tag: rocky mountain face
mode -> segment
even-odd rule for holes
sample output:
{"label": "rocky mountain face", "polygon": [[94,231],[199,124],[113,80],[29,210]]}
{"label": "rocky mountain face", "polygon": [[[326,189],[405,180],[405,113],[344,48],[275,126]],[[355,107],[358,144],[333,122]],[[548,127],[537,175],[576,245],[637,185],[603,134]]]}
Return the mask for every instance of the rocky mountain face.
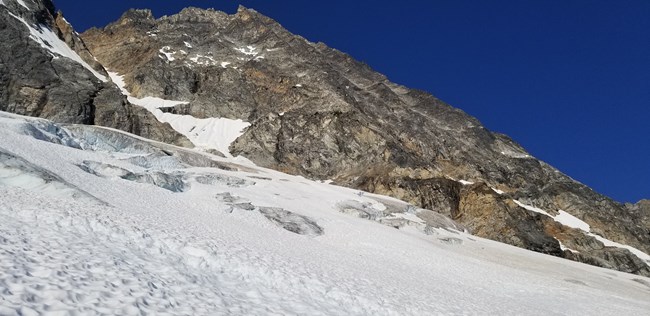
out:
{"label": "rocky mountain face", "polygon": [[62,123],[95,124],[117,128],[157,140],[184,145],[190,145],[189,141],[168,126],[159,122],[145,109],[130,105],[117,87],[110,81],[102,65],[92,56],[79,36],[49,0],[2,0],[0,7],[0,42],[2,46],[0,53],[0,110],[19,114],[47,118]]}
{"label": "rocky mountain face", "polygon": [[[398,85],[349,56],[322,43],[312,43],[287,31],[279,24],[253,10],[241,7],[236,14],[229,15],[219,11],[188,8],[175,15],[156,19],[149,10],[131,10],[105,28],[88,30],[79,37],[55,12],[49,1],[39,2],[39,9],[26,10],[12,0],[5,0],[5,7],[0,6],[0,35],[5,43],[11,42],[9,50],[27,50],[34,56],[17,61],[14,54],[1,52],[0,110],[50,118],[62,122],[106,125],[167,142],[190,145],[166,124],[159,123],[143,108],[130,104],[112,82],[99,80],[88,68],[105,77],[105,69],[123,76],[126,89],[136,98],[154,97],[170,100],[182,100],[188,103],[159,109],[165,112],[203,118],[243,119],[251,124],[230,147],[230,153],[244,156],[259,165],[315,179],[332,180],[337,184],[395,197],[448,216],[469,229],[473,234],[532,250],[604,267],[650,276],[650,263],[643,253],[650,253],[650,226],[647,203],[623,205],[597,193],[531,156],[519,145],[506,136],[488,131],[478,120],[424,92]],[[55,31],[89,66],[58,57],[30,38],[29,28],[13,16],[19,14],[33,28],[39,25]]]}
{"label": "rocky mountain face", "polygon": [[641,225],[646,227],[650,227],[650,200],[644,199],[635,204],[631,204],[627,203],[625,205],[629,210],[630,212],[634,214],[634,218],[638,219],[640,221]]}

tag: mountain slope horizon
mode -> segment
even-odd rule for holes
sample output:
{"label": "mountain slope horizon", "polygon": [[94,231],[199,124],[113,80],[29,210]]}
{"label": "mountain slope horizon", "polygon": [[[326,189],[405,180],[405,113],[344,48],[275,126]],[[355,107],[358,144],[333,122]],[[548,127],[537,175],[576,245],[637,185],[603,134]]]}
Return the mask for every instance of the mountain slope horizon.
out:
{"label": "mountain slope horizon", "polygon": [[[105,83],[91,80],[92,85],[110,93],[110,102],[102,105],[108,119],[96,120],[101,99],[90,93],[91,103],[77,104],[91,109],[86,121],[51,115],[39,108],[42,104],[24,105],[32,101],[10,86],[4,95],[10,98],[8,110],[69,123],[94,123],[141,134],[131,123],[125,125],[114,109],[146,109],[137,120],[149,120],[146,137],[219,152],[227,157],[241,155],[261,166],[394,197],[448,216],[469,228],[474,234],[529,249],[595,265],[646,275],[650,272],[644,253],[648,254],[648,211],[643,204],[623,205],[596,193],[535,158],[506,136],[489,132],[474,118],[426,93],[394,84],[362,63],[321,43],[312,43],[290,33],[270,18],[243,7],[235,14],[189,8],[176,15],[155,19],[148,10],[130,10],[119,20],[102,29],[91,29],[79,37],[90,54],[78,53],[90,65],[95,57],[100,65],[77,69],[75,73],[94,72],[105,73]],[[245,128],[242,135],[235,133],[232,145],[224,147],[209,141],[214,128],[230,128],[234,126]],[[14,3],[11,10],[28,18],[32,14]],[[64,99],[73,114],[76,100]],[[53,58],[52,63],[68,62],[61,58]],[[7,16],[6,21],[13,23],[19,18]]]}
{"label": "mountain slope horizon", "polygon": [[394,83],[365,64],[340,51],[293,34],[272,19],[244,6],[233,14],[189,7],[174,15],[155,18],[150,10],[129,10],[113,23],[78,34],[50,0],[0,0],[0,250],[0,315],[166,314],[171,315],[401,315],[644,314],[650,307],[650,201],[624,205],[599,194],[532,156],[506,135],[491,132],[475,118],[425,92]]}
{"label": "mountain slope horizon", "polygon": [[[402,2],[399,6],[378,1],[360,11],[361,4],[348,4],[337,6],[337,2],[319,5],[318,14],[308,10],[309,5],[294,1],[271,3],[260,1],[242,2],[281,22],[286,28],[315,42],[322,41],[367,63],[397,83],[425,90],[478,118],[488,129],[510,135],[532,153],[575,179],[620,202],[635,202],[649,196],[645,183],[650,179],[645,163],[650,151],[643,135],[648,134],[646,105],[647,59],[647,24],[650,4],[637,0],[624,5],[612,3],[522,3],[507,1],[489,5],[470,1],[458,1],[446,4]],[[81,15],[79,5],[63,1],[60,6],[77,24],[102,26],[119,16],[129,5],[117,4],[104,15],[102,4],[88,5]],[[183,3],[165,4],[143,1],[136,6],[152,8],[156,17],[177,13]],[[236,11],[236,3],[213,4],[220,10],[232,13]],[[205,8],[209,4],[195,3]],[[493,21],[492,16],[504,17]]]}

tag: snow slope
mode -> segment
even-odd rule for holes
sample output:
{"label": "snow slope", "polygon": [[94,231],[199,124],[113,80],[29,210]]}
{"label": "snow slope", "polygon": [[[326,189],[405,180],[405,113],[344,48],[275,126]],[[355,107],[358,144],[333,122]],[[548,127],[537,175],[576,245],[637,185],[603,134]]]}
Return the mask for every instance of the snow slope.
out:
{"label": "snow slope", "polygon": [[125,96],[127,96],[130,103],[144,107],[153,114],[160,122],[169,123],[174,130],[187,137],[195,146],[200,148],[215,149],[227,156],[232,157],[229,151],[230,144],[236,140],[250,124],[240,119],[235,120],[226,118],[207,118],[201,119],[188,115],[180,115],[162,112],[160,108],[167,107],[171,107],[182,104],[186,104],[189,102],[168,100],[155,97],[135,98],[126,90],[123,76],[113,72],[109,72],[110,78],[120,89]]}
{"label": "snow slope", "polygon": [[[30,37],[33,41],[37,42],[40,46],[49,51],[52,56],[56,59],[61,57],[68,58],[78,63],[92,73],[95,77],[104,82],[106,82],[107,78],[95,70],[87,63],[48,27],[44,25],[32,25],[20,17],[8,11],[9,15],[23,23],[30,30]],[[19,0],[17,2],[28,10],[30,10],[28,6],[23,1]],[[0,5],[4,5],[4,3],[0,1]]]}
{"label": "snow slope", "polygon": [[492,315],[644,315],[650,308],[650,279],[586,265],[520,249],[455,231],[451,224],[422,227],[421,210],[394,199],[312,181],[253,166],[237,164],[236,160],[162,144],[105,128],[85,126],[59,126],[48,121],[0,113],[0,249],[0,315],[85,315],[108,314],[131,315],[149,314],[172,315],[424,315],[447,314]]}

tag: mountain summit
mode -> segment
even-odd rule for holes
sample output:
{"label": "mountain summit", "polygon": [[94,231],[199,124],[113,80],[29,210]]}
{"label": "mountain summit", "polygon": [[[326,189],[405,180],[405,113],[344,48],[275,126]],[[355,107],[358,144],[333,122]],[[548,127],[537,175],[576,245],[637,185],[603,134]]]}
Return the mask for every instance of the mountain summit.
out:
{"label": "mountain summit", "polygon": [[3,44],[0,85],[0,110],[45,118],[64,123],[93,124],[116,128],[152,139],[214,153],[227,157],[242,156],[262,167],[397,198],[418,207],[446,215],[473,234],[527,249],[611,269],[650,276],[650,227],[646,204],[623,205],[599,194],[532,156],[507,136],[489,131],[476,119],[425,92],[397,85],[366,65],[322,43],[313,43],[287,31],[277,22],[253,10],[241,7],[232,15],[217,11],[188,8],[177,14],[156,19],[149,10],[131,10],[105,28],[88,30],[79,36],[48,1],[24,1],[4,0],[0,8],[0,38]]}

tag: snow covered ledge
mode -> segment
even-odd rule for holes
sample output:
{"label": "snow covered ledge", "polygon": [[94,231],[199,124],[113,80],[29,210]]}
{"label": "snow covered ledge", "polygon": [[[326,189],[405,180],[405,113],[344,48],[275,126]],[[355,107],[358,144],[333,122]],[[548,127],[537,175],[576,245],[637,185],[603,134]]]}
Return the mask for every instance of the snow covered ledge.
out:
{"label": "snow covered ledge", "polygon": [[[87,63],[72,49],[62,40],[58,36],[55,32],[45,25],[31,25],[24,19],[8,11],[9,15],[21,22],[27,27],[30,33],[30,38],[51,53],[54,59],[57,59],[61,57],[67,58],[81,65],[93,74],[97,78],[103,82],[108,82],[107,78],[95,70]],[[16,2],[28,10],[30,10],[26,3],[20,0]],[[0,0],[0,5],[6,6],[5,5],[4,1]]]}
{"label": "snow covered ledge", "polygon": [[161,111],[160,108],[173,106],[190,103],[185,101],[179,101],[169,100],[153,97],[138,98],[134,97],[126,90],[123,76],[113,72],[108,72],[111,79],[120,89],[127,98],[130,103],[143,107],[152,113],[161,122],[170,124],[174,130],[187,137],[196,147],[204,149],[215,149],[219,151],[229,158],[233,157],[229,151],[229,147],[236,139],[242,135],[244,130],[251,124],[240,119],[235,120],[226,118],[209,118],[201,119],[188,115],[178,115]]}
{"label": "snow covered ledge", "polygon": [[[525,204],[517,200],[512,200],[518,205],[528,210],[549,216],[555,221],[565,226],[571,227],[583,231],[583,233],[596,239],[605,245],[605,246],[626,249],[643,261],[646,265],[650,266],[650,255],[634,247],[616,242],[605,238],[592,232],[589,224],[562,210],[558,210],[558,215],[554,216],[547,212],[539,208]],[[570,249],[568,250],[575,251]]]}

